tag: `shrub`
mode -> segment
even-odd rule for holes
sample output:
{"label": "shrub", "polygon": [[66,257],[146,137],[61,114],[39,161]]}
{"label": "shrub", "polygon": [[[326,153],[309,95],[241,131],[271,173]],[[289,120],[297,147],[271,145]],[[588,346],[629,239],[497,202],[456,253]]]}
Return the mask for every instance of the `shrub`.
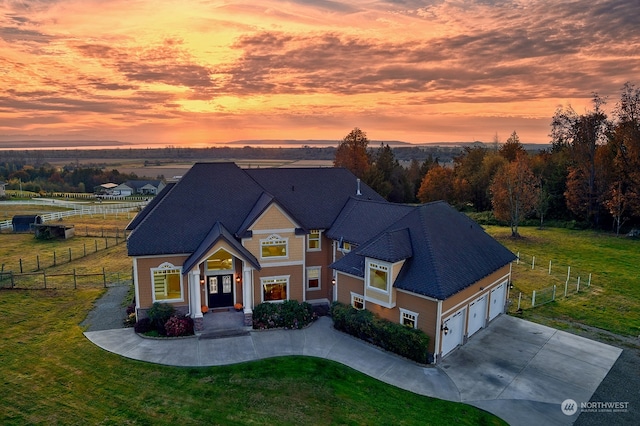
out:
{"label": "shrub", "polygon": [[282,303],[262,303],[256,306],[253,311],[253,329],[260,329],[279,328],[296,329],[303,328],[315,320],[317,316],[314,312],[312,306],[307,302],[300,303],[294,300],[289,300]]}
{"label": "shrub", "polygon": [[147,312],[147,316],[148,316],[151,322],[153,328],[157,330],[159,334],[166,335],[165,326],[166,322],[173,316],[175,312],[175,308],[171,305],[163,303],[155,302]]}
{"label": "shrub", "polygon": [[154,329],[152,325],[151,320],[148,318],[143,318],[139,320],[134,324],[134,331],[137,333],[143,334],[148,332]]}
{"label": "shrub", "polygon": [[136,321],[136,314],[134,313],[129,313],[125,318],[123,321],[123,325],[126,327],[131,327],[135,325]]}
{"label": "shrub", "polygon": [[194,325],[193,321],[190,317],[184,316],[173,316],[165,323],[164,327],[166,331],[166,335],[171,337],[188,336],[194,334]]}
{"label": "shrub", "polygon": [[429,336],[420,330],[407,327],[403,325],[391,322],[376,316],[368,310],[358,310],[349,305],[345,305],[335,301],[330,308],[335,328],[376,345],[386,350],[424,364],[428,363],[428,352]]}

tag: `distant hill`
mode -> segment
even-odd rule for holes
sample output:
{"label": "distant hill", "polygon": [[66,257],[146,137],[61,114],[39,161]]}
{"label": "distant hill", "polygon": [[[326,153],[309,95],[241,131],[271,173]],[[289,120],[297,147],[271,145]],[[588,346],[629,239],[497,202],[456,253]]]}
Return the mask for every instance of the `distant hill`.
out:
{"label": "distant hill", "polygon": [[131,143],[107,140],[8,140],[4,141],[0,140],[0,149],[18,149],[63,148],[100,147],[112,147],[131,146]]}

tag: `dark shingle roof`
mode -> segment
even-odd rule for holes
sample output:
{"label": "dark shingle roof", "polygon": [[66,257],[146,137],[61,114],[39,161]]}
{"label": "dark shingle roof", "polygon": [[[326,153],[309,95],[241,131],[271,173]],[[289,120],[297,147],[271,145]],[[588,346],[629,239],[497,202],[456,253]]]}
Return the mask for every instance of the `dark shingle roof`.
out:
{"label": "dark shingle roof", "polygon": [[[335,269],[357,276],[364,277],[364,257],[368,256],[392,262],[402,260],[402,256],[387,256],[387,260],[376,256],[384,256],[383,244],[378,241],[387,239],[386,234],[392,235],[399,231],[408,230],[411,244],[412,254],[405,262],[394,284],[398,288],[442,300],[455,294],[514,260],[516,256],[490,236],[476,223],[444,202],[436,202],[413,207],[411,212],[390,226],[369,242],[365,243],[360,250],[353,251],[343,258],[331,265]],[[362,268],[356,272],[355,267]]]}
{"label": "dark shingle roof", "polygon": [[229,244],[252,266],[259,271],[261,267],[257,259],[243,246],[233,236],[220,222],[216,222],[207,235],[202,241],[200,245],[184,263],[183,268],[183,273],[187,274],[191,268],[204,259],[203,256],[220,240],[224,240]]}
{"label": "dark shingle roof", "polygon": [[250,177],[233,163],[196,163],[138,225],[129,236],[128,243],[129,256],[143,255],[192,253],[196,250],[215,222],[220,221],[230,232],[235,232],[264,190]]}
{"label": "dark shingle roof", "polygon": [[385,232],[379,235],[362,247],[356,250],[356,253],[361,256],[369,257],[393,263],[412,257],[413,252],[411,239],[409,229],[403,229]]}
{"label": "dark shingle roof", "polygon": [[[325,229],[329,227],[350,196],[356,193],[357,185],[355,176],[346,169],[334,168],[268,169],[241,169],[233,163],[196,163],[178,183],[162,191],[157,202],[152,202],[151,209],[128,225],[133,230],[128,239],[128,252],[132,256],[163,254],[194,253],[215,222],[219,222],[232,234],[242,233],[270,203],[277,202],[303,229]],[[383,199],[365,184],[361,184],[362,198]]]}
{"label": "dark shingle roof", "polygon": [[144,208],[141,212],[137,214],[131,222],[127,225],[126,230],[132,230],[136,228],[165,196],[168,194],[175,184],[175,182],[167,184],[160,193],[155,196],[151,200]]}
{"label": "dark shingle roof", "polygon": [[[355,196],[357,191],[357,181],[355,176],[348,170],[341,168],[275,168],[273,169],[247,169],[246,173],[254,178],[267,191],[277,199],[279,203],[287,208],[304,229],[328,229],[332,224],[350,196]],[[361,198],[384,201],[382,197],[365,184],[361,183]]]}
{"label": "dark shingle roof", "polygon": [[338,241],[342,240],[354,244],[363,244],[413,210],[414,207],[408,205],[391,203],[384,201],[380,201],[364,200],[359,197],[350,197],[344,206],[326,234],[330,238]]}

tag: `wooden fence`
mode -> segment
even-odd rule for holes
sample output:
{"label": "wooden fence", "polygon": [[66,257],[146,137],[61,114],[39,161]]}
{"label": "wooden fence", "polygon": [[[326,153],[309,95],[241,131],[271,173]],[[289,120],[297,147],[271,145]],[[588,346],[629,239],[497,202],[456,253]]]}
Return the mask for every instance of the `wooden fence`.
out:
{"label": "wooden fence", "polygon": [[101,273],[80,273],[74,268],[72,272],[62,273],[47,273],[46,270],[28,273],[0,272],[0,289],[77,289],[83,287],[92,287],[101,286],[106,287],[118,285],[132,285],[132,271],[114,271],[108,272],[103,267]]}

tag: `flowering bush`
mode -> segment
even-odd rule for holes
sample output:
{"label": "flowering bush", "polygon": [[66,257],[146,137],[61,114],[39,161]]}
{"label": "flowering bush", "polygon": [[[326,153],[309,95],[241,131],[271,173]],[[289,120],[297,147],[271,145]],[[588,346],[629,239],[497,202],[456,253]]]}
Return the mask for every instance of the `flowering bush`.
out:
{"label": "flowering bush", "polygon": [[182,316],[173,316],[165,323],[164,327],[166,331],[166,335],[170,337],[175,337],[193,335],[194,333],[194,326],[193,321],[190,317]]}
{"label": "flowering bush", "polygon": [[300,303],[294,300],[290,300],[282,303],[261,303],[254,308],[253,315],[253,329],[260,329],[279,328],[296,329],[303,328],[315,320],[317,316],[313,311],[312,306],[307,302]]}

